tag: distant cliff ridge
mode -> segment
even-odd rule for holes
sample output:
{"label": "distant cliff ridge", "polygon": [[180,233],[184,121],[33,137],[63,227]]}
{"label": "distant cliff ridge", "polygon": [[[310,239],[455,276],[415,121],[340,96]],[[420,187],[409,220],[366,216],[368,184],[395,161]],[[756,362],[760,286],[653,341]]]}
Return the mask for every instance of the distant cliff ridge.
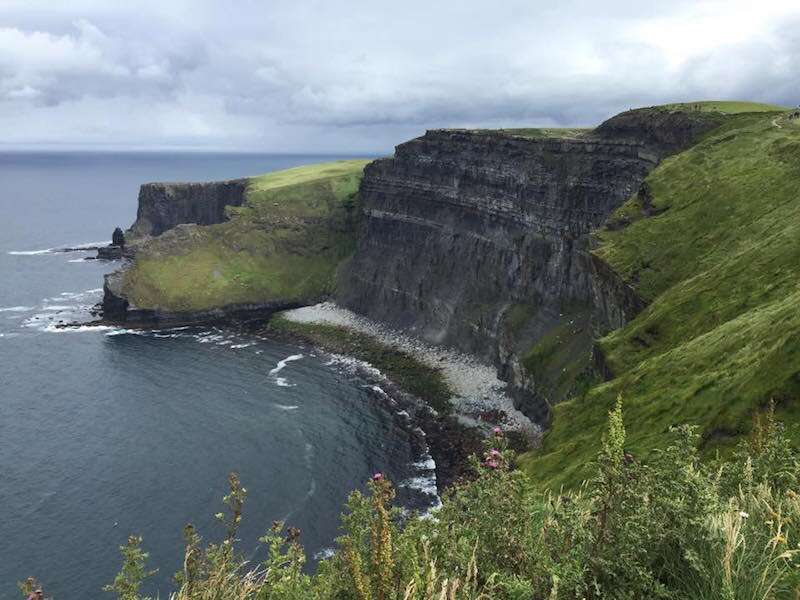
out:
{"label": "distant cliff ridge", "polygon": [[239,206],[243,204],[247,187],[247,178],[227,181],[203,183],[150,183],[141,185],[138,200],[137,219],[130,229],[132,236],[157,236],[180,224],[212,225],[225,221],[225,209],[229,206]]}

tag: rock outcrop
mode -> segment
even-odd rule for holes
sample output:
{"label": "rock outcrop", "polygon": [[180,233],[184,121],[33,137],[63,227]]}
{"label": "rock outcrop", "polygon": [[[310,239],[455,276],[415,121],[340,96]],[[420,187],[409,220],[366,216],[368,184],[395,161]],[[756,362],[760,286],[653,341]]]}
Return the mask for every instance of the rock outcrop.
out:
{"label": "rock outcrop", "polygon": [[[375,161],[366,168],[361,188],[364,218],[357,250],[340,286],[339,301],[350,309],[413,332],[430,342],[453,346],[495,361],[503,374],[514,386],[520,407],[536,420],[546,421],[550,403],[560,400],[554,389],[569,390],[569,385],[542,385],[523,364],[529,351],[556,331],[573,357],[558,370],[580,374],[594,363],[591,338],[622,325],[644,306],[634,292],[589,250],[591,231],[603,224],[612,211],[637,192],[645,176],[663,156],[687,146],[697,136],[718,124],[716,120],[647,108],[619,115],[582,139],[531,139],[484,131],[436,130],[398,146],[393,157]],[[573,344],[574,335],[586,342]]]}
{"label": "rock outcrop", "polygon": [[189,223],[204,225],[222,223],[226,218],[225,210],[227,206],[239,206],[244,203],[247,184],[247,178],[227,181],[203,183],[150,183],[141,185],[138,200],[137,219],[128,232],[134,237],[156,236],[180,224]]}

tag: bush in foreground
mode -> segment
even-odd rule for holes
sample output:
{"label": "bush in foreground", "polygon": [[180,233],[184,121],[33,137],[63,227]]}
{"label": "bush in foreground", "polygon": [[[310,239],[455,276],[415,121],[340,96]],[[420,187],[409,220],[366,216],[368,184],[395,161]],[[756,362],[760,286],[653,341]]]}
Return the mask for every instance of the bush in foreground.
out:
{"label": "bush in foreground", "polygon": [[[249,564],[238,550],[236,536],[246,495],[235,474],[230,477],[230,493],[224,498],[228,513],[216,515],[227,529],[223,541],[203,547],[195,530],[187,525],[184,569],[175,577],[178,589],[172,600],[249,600],[340,599],[344,600],[615,599],[795,599],[800,597],[800,460],[771,411],[757,420],[753,436],[730,461],[720,465],[701,465],[693,428],[675,428],[673,444],[644,462],[627,453],[621,402],[612,410],[593,478],[576,491],[555,494],[535,491],[524,474],[514,468],[515,456],[499,429],[487,441],[484,455],[473,459],[474,477],[452,487],[443,500],[443,507],[431,517],[405,516],[393,505],[394,491],[391,483],[378,473],[367,485],[367,493],[352,492],[342,519],[342,534],[337,540],[338,551],[311,576],[303,571],[306,559],[297,530],[277,522],[261,540],[269,555],[262,564]],[[123,549],[123,570],[108,588],[121,600],[144,600],[138,591],[149,573],[140,538],[132,537]]]}

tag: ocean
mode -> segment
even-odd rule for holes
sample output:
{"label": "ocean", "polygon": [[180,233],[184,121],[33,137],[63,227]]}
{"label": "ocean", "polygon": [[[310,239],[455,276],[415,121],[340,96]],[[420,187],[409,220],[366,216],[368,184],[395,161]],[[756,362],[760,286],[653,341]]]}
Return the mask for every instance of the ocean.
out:
{"label": "ocean", "polygon": [[130,534],[141,535],[156,573],[144,591],[166,599],[183,558],[182,527],[191,521],[207,541],[222,539],[223,531],[213,515],[221,510],[229,471],[238,472],[247,491],[240,547],[255,559],[262,555],[257,540],[277,519],[299,528],[309,557],[325,556],[338,533],[338,516],[351,489],[361,489],[373,472],[382,471],[399,484],[399,499],[408,506],[423,509],[435,501],[431,460],[420,453],[415,433],[379,391],[342,362],[310,348],[269,340],[255,333],[219,327],[194,327],[143,332],[114,328],[59,329],[59,321],[90,320],[89,309],[102,298],[102,276],[119,264],[86,259],[92,252],[61,253],[52,249],[109,241],[112,228],[133,223],[139,184],[150,181],[202,181],[233,178],[345,157],[172,153],[0,153],[0,511],[0,598],[16,597],[16,582],[35,575],[56,600],[103,598],[102,586],[112,580],[120,565],[118,550]]}

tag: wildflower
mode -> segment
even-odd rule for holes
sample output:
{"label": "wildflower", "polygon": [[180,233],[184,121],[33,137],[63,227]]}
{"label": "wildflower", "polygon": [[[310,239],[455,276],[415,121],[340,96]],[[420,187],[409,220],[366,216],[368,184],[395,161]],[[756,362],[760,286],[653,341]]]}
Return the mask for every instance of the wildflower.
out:
{"label": "wildflower", "polygon": [[224,514],[221,512],[219,512],[215,514],[215,518],[219,520],[223,520],[224,518]]}
{"label": "wildflower", "polygon": [[489,455],[492,457],[499,457],[501,454],[499,450],[493,448],[489,451]]}
{"label": "wildflower", "polygon": [[383,475],[381,472],[377,472],[372,476],[372,480],[375,481],[379,481],[383,479]]}
{"label": "wildflower", "polygon": [[747,512],[743,511],[742,510],[739,514],[739,516],[743,519],[745,519],[749,517],[749,515]]}
{"label": "wildflower", "polygon": [[496,460],[489,458],[491,459],[487,459],[484,463],[485,466],[492,469],[497,469],[499,465],[498,464]]}
{"label": "wildflower", "polygon": [[500,436],[502,435],[502,431],[501,428],[496,426],[497,427],[494,427],[492,431],[494,435]]}

